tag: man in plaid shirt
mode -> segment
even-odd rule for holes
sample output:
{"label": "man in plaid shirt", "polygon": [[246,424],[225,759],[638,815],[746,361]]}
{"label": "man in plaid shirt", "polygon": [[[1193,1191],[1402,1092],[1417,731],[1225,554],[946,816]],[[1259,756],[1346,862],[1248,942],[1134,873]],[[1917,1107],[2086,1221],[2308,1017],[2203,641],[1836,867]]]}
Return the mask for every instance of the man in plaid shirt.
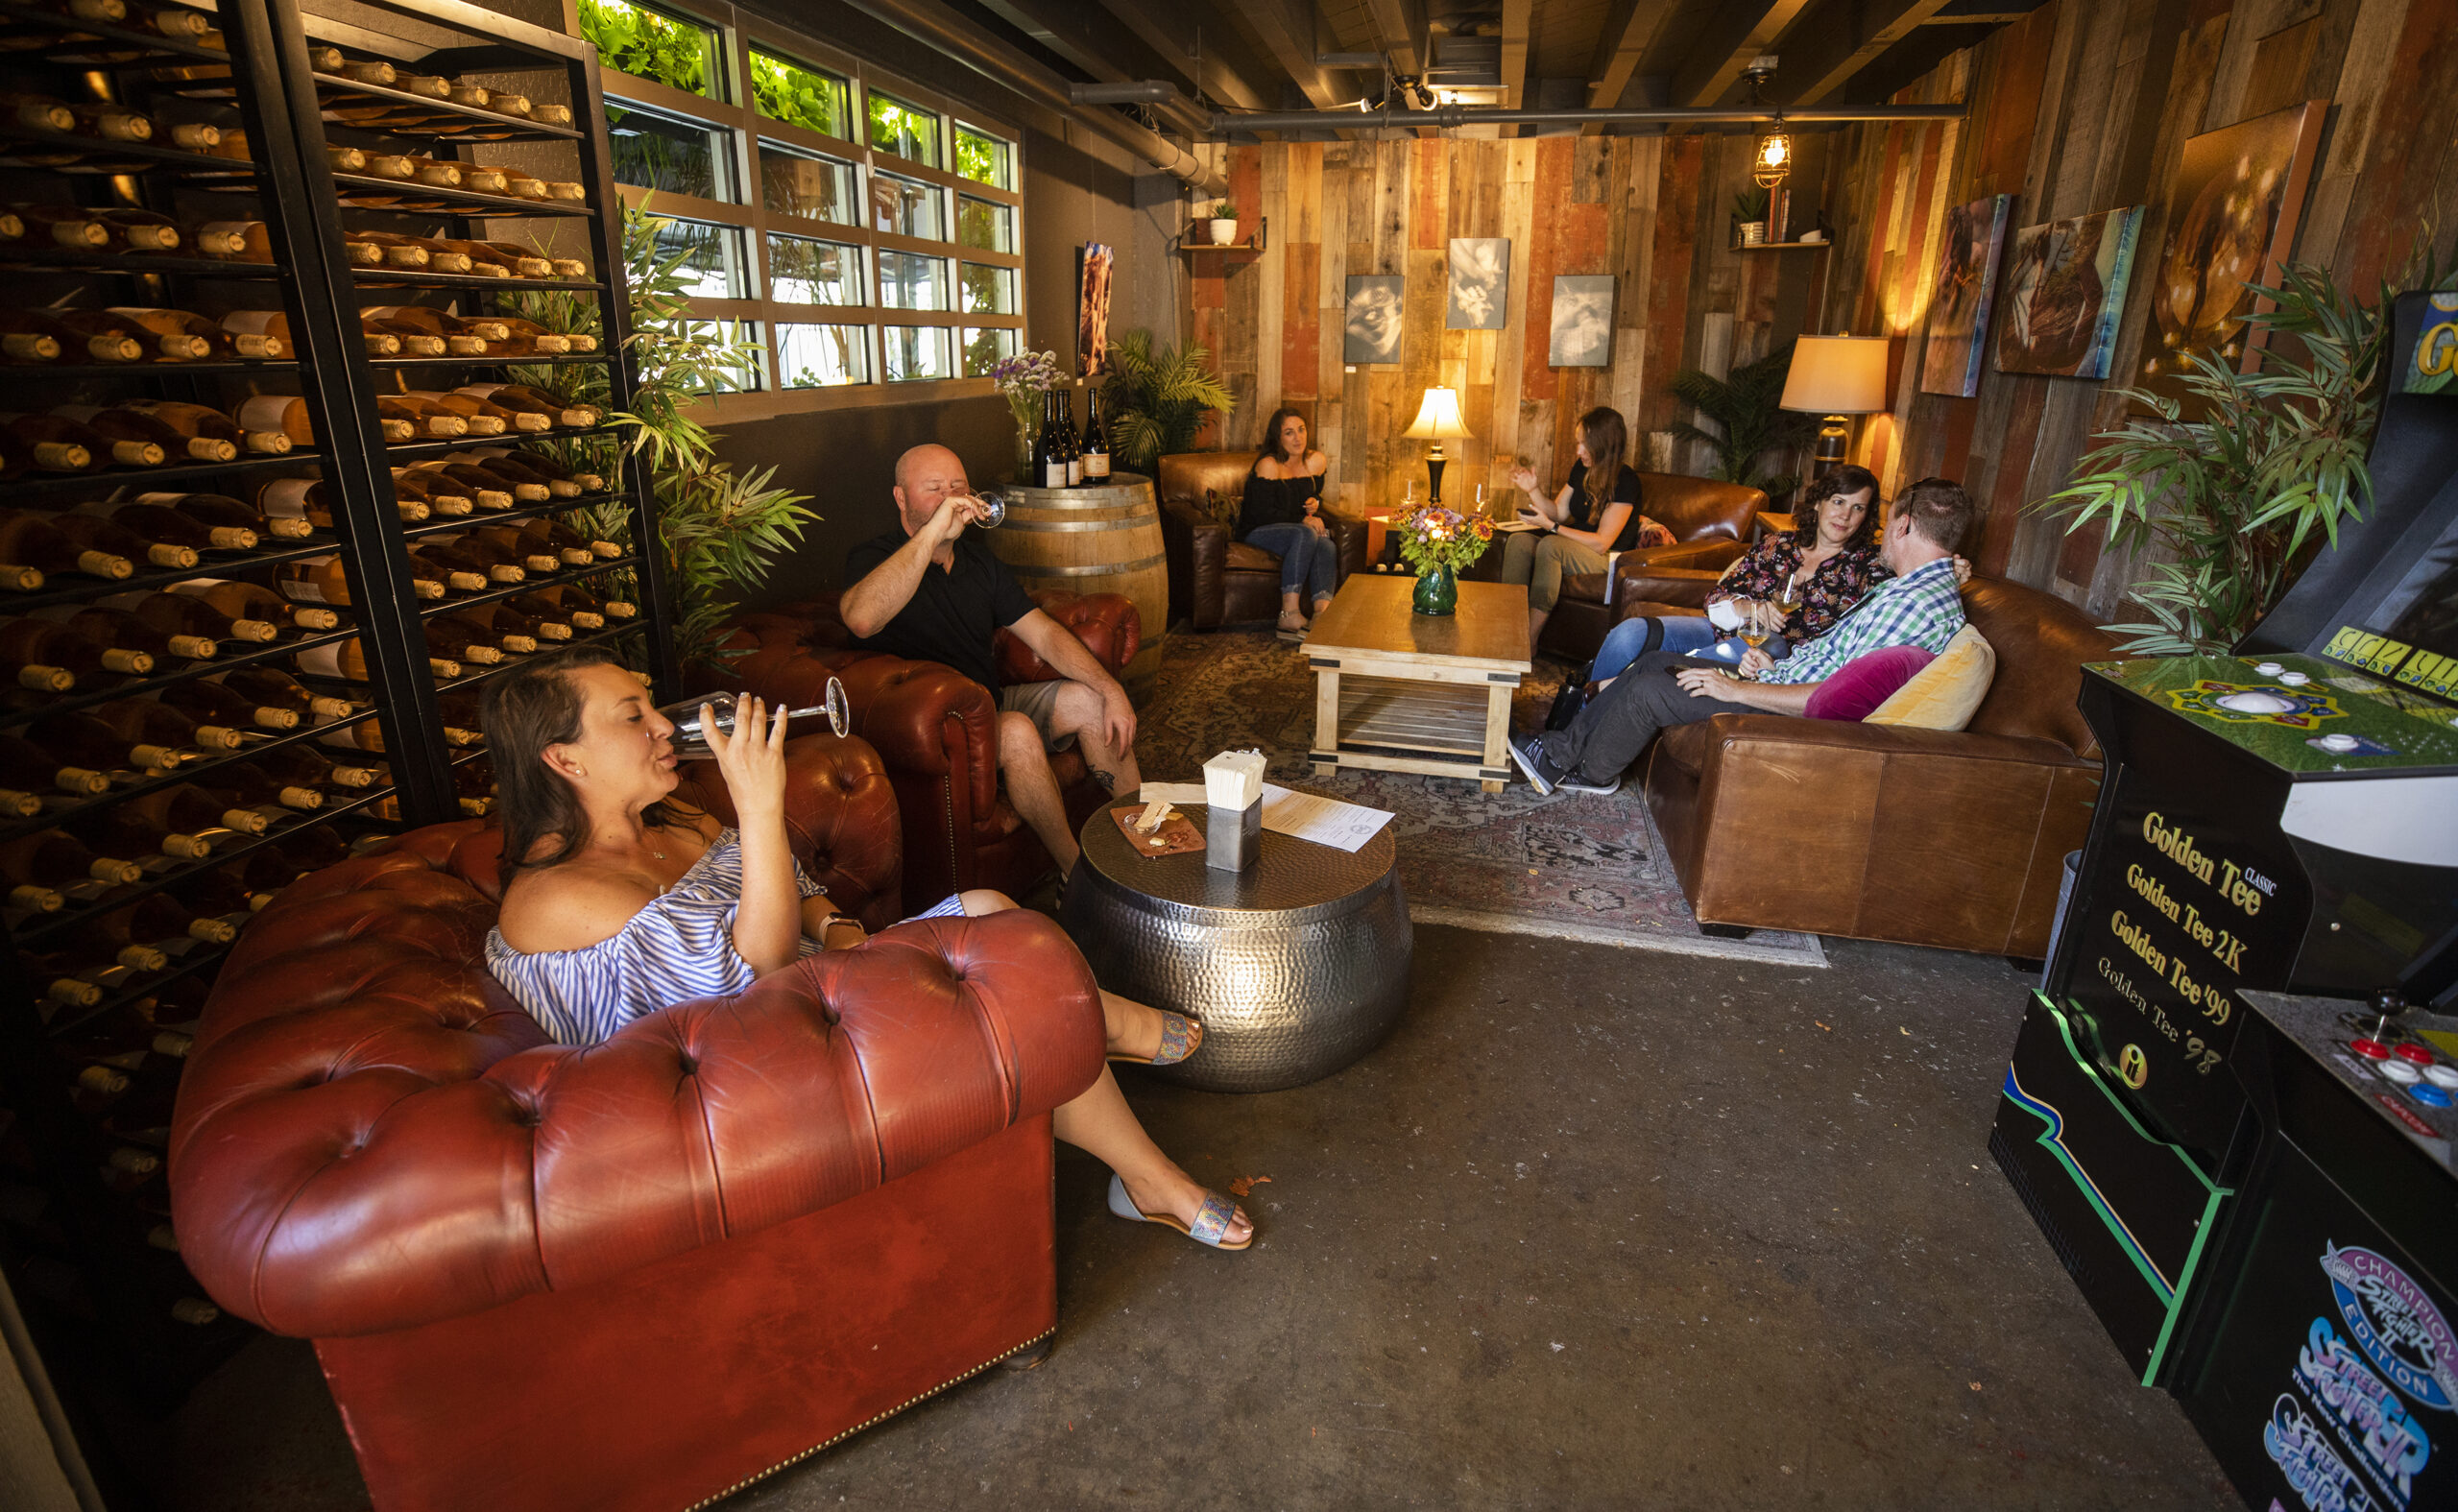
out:
{"label": "man in plaid shirt", "polygon": [[1860,656],[1892,645],[1918,645],[1939,654],[1964,623],[1953,558],[1973,517],[1972,502],[1959,486],[1941,479],[1925,479],[1896,498],[1881,540],[1881,558],[1893,576],[1874,588],[1850,613],[1780,662],[1754,649],[1742,660],[1739,678],[1714,661],[1661,651],[1642,657],[1600,692],[1567,729],[1518,738],[1511,745],[1513,758],[1538,791],[1614,792],[1622,774],[1664,727],[1709,719],[1728,703],[1765,711],[1800,714],[1816,685]]}

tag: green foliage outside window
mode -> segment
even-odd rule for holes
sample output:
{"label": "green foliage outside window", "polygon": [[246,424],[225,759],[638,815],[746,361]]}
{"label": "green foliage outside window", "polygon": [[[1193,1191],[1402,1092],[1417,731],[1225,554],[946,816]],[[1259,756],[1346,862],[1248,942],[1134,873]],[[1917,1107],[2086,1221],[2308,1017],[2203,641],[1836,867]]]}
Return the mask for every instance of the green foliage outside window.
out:
{"label": "green foliage outside window", "polygon": [[953,134],[956,172],[962,177],[1000,188],[1010,188],[1007,143],[957,127]]}
{"label": "green foliage outside window", "polygon": [[581,34],[597,49],[603,65],[639,78],[649,79],[694,94],[712,95],[711,61],[712,35],[708,29],[667,17],[622,0],[578,0]]}
{"label": "green foliage outside window", "polygon": [[753,92],[757,108],[762,116],[833,136],[845,136],[845,86],[841,81],[756,49],[750,53]]}
{"label": "green foliage outside window", "polygon": [[937,115],[914,108],[874,90],[868,94],[872,147],[876,150],[933,167],[938,167],[937,135],[939,124]]}

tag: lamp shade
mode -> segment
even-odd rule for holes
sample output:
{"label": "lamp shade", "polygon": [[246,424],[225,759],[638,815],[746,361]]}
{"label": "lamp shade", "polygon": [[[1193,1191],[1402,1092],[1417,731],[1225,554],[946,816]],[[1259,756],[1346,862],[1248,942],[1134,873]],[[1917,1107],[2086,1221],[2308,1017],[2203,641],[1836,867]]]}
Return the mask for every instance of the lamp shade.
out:
{"label": "lamp shade", "polygon": [[1431,387],[1425,391],[1419,412],[1414,420],[1402,434],[1407,438],[1434,440],[1466,438],[1471,435],[1460,413],[1458,392],[1450,387]]}
{"label": "lamp shade", "polygon": [[1889,342],[1886,338],[1854,338],[1846,336],[1805,336],[1798,338],[1779,403],[1782,409],[1823,415],[1869,414],[1885,410]]}

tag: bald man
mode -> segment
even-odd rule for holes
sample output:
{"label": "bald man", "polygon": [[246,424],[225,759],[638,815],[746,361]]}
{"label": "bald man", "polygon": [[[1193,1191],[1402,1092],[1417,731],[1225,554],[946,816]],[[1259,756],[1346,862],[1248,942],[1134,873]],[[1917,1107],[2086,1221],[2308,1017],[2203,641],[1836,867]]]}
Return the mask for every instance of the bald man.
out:
{"label": "bald man", "polygon": [[[840,609],[844,623],[865,648],[945,664],[989,688],[1000,708],[998,751],[1012,804],[1067,874],[1079,853],[1048,756],[1078,741],[1095,780],[1113,792],[1133,791],[1141,782],[1132,749],[1137,717],[1122,688],[1073,634],[1041,611],[979,537],[965,528],[982,516],[959,458],[944,445],[923,444],[904,452],[895,467],[899,526],[849,551]],[[1003,626],[1061,673],[1062,680],[1000,687],[993,636]]]}

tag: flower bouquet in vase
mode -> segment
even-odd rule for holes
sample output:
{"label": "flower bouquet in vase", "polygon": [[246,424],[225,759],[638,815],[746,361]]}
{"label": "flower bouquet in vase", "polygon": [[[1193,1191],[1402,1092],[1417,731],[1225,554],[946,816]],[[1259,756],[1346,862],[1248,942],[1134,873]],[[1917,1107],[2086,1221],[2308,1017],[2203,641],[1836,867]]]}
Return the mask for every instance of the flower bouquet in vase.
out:
{"label": "flower bouquet in vase", "polygon": [[1032,474],[1033,446],[1046,395],[1062,380],[1055,351],[1024,352],[999,360],[988,372],[996,388],[1009,405],[1017,426],[1013,480],[1027,484],[1037,481]]}
{"label": "flower bouquet in vase", "polygon": [[1411,607],[1416,613],[1447,616],[1457,611],[1457,572],[1479,560],[1494,537],[1494,524],[1488,516],[1464,515],[1434,502],[1416,508],[1393,523],[1403,558],[1418,575]]}

